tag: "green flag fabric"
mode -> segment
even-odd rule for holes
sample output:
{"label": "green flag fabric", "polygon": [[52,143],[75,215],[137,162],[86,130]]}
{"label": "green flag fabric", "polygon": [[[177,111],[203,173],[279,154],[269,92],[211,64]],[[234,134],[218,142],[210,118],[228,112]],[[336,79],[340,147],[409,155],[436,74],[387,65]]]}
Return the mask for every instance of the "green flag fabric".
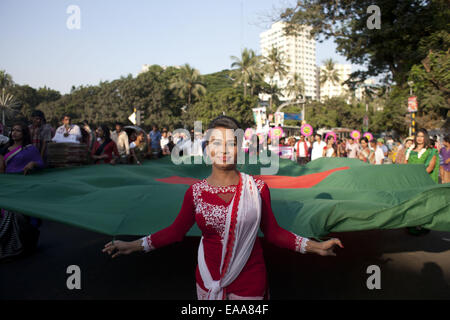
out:
{"label": "green flag fabric", "polygon": [[[302,166],[289,160],[280,159],[280,167],[276,176],[260,176],[269,185],[273,210],[279,225],[297,234],[307,237],[320,237],[332,232],[339,232],[376,229],[392,229],[419,225],[433,230],[450,231],[450,184],[438,185],[427,174],[423,165],[370,165],[355,159],[337,158],[321,158]],[[46,169],[26,176],[19,174],[0,174],[0,208],[23,213],[32,216],[56,221],[110,235],[144,235],[155,232],[170,225],[180,210],[185,192],[192,183],[207,177],[212,168],[204,164],[174,165],[169,156],[163,159],[147,161],[141,166],[125,165],[94,165],[70,168]],[[260,175],[261,165],[237,165],[240,171],[255,175]],[[202,235],[195,225],[187,235]]]}

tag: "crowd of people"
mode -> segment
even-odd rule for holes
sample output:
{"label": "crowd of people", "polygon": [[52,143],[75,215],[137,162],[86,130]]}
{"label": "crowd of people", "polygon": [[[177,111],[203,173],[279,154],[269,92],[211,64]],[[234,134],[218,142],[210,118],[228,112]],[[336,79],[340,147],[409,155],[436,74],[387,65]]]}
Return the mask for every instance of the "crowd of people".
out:
{"label": "crowd of people", "polygon": [[[44,114],[38,110],[32,113],[30,125],[20,122],[14,123],[9,133],[4,132],[4,128],[0,128],[0,154],[4,160],[6,155],[15,143],[14,132],[19,129],[25,137],[31,138],[23,141],[23,147],[32,146],[36,149],[42,161],[42,168],[48,164],[50,144],[74,144],[86,146],[86,152],[89,156],[90,163],[97,164],[141,164],[143,160],[159,157],[170,154],[174,146],[170,132],[164,127],[161,133],[155,124],[149,134],[137,127],[126,127],[117,121],[113,130],[106,125],[99,125],[95,130],[85,121],[74,125],[70,115],[64,115],[62,119],[62,125],[55,129],[46,122]],[[0,165],[4,166],[6,162],[0,160]]]}
{"label": "crowd of people", "polygon": [[358,159],[364,162],[375,165],[390,164],[424,164],[427,172],[436,183],[446,183],[450,182],[450,136],[448,133],[441,142],[437,137],[430,138],[426,129],[419,129],[415,136],[410,136],[401,141],[395,141],[392,137],[388,136],[386,140],[382,138],[368,140],[367,136],[357,140],[350,138],[336,139],[334,135],[328,135],[325,142],[321,134],[317,133],[310,137],[300,136],[298,140],[294,137],[287,138],[287,144],[285,138],[280,139],[280,147],[289,146],[294,150],[290,159],[296,161],[301,165],[322,157],[332,158],[333,157],[338,157]]}
{"label": "crowd of people", "polygon": [[[141,165],[145,159],[159,158],[170,155],[174,147],[178,145],[182,155],[202,156],[205,146],[205,140],[202,133],[198,133],[193,130],[173,134],[166,128],[159,130],[157,125],[153,125],[152,129],[148,134],[143,130],[137,127],[125,126],[118,121],[113,129],[103,124],[93,130],[86,121],[73,125],[71,116],[67,114],[62,117],[62,124],[57,129],[53,128],[47,123],[43,112],[35,110],[32,114],[29,126],[19,122],[14,124],[8,136],[3,132],[4,128],[0,127],[0,172],[7,172],[13,170],[28,172],[32,169],[47,166],[49,157],[48,146],[53,143],[80,144],[86,146],[86,152],[89,156],[89,163],[98,164],[134,164]],[[290,159],[304,165],[309,162],[322,157],[332,158],[339,157],[358,159],[364,162],[377,165],[386,164],[396,164],[419,163],[424,164],[428,173],[437,184],[439,180],[443,183],[450,182],[449,135],[440,140],[436,136],[431,138],[425,129],[419,129],[416,135],[408,137],[401,141],[395,141],[391,136],[369,140],[366,136],[358,140],[350,138],[337,138],[335,134],[328,134],[324,137],[318,133],[310,136],[288,137],[282,137],[279,142],[279,147],[292,147]],[[246,152],[253,153],[261,151],[264,147],[260,136],[255,136],[248,141],[244,140],[243,145]],[[30,155],[30,150],[37,151],[23,167],[12,168],[19,158],[23,158],[26,154]],[[23,147],[15,142],[14,135],[20,129],[24,138]],[[266,145],[272,144],[269,137]],[[43,162],[33,161],[38,157]],[[21,155],[17,156],[18,147]],[[5,170],[9,162],[9,170]],[[33,149],[27,148],[34,145]],[[11,160],[16,157],[16,161]]]}
{"label": "crowd of people", "polygon": [[[0,173],[29,173],[36,169],[48,167],[50,144],[68,144],[84,146],[92,164],[130,164],[141,165],[144,160],[170,156],[174,147],[178,146],[184,155],[202,156],[205,148],[206,140],[204,135],[193,130],[182,133],[172,133],[164,127],[160,132],[156,124],[148,134],[138,127],[125,126],[117,122],[113,131],[106,125],[99,125],[94,131],[86,121],[74,125],[70,115],[64,115],[61,126],[55,129],[48,124],[43,113],[37,110],[32,113],[29,126],[22,122],[14,123],[9,133],[4,132],[4,128],[0,126]],[[427,172],[436,183],[450,183],[450,134],[446,135],[442,141],[430,137],[425,129],[419,129],[416,135],[408,137],[401,142],[388,137],[386,141],[382,138],[370,140],[363,136],[359,141],[350,138],[336,139],[335,135],[327,135],[324,142],[322,135],[317,134],[307,137],[301,135],[298,140],[294,137],[281,138],[279,147],[292,147],[290,159],[302,165],[322,157],[346,157],[377,165],[390,163],[399,164],[424,164]],[[36,245],[40,220],[6,210],[1,209],[0,222],[0,258],[17,255]],[[258,138],[248,141],[242,145],[248,153],[258,153],[264,148]],[[29,232],[21,232],[24,230],[34,230]],[[12,224],[16,229],[10,229]]]}

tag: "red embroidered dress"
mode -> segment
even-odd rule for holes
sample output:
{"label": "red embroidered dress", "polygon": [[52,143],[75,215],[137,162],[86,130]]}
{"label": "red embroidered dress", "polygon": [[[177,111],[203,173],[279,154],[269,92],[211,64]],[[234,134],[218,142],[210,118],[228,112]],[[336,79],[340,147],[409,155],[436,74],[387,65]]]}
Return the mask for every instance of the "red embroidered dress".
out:
{"label": "red embroidered dress", "polygon": [[[203,243],[206,263],[211,275],[214,280],[220,280],[220,269],[222,250],[222,240],[224,236],[227,212],[232,199],[225,201],[218,194],[232,194],[236,192],[237,185],[222,187],[211,186],[205,179],[194,184],[186,191],[181,210],[172,225],[143,239],[144,251],[149,251],[182,240],[193,224],[197,223],[204,237]],[[239,297],[262,297],[266,295],[267,283],[266,271],[260,239],[257,237],[251,254],[245,266],[239,275],[226,289],[227,294],[232,294]],[[260,227],[267,241],[279,247],[303,253],[308,239],[296,235],[280,227],[276,221],[272,211],[269,188],[264,181],[254,178],[261,196],[261,220]],[[203,290],[207,292],[200,275],[199,269],[197,266],[196,275],[197,285]]]}

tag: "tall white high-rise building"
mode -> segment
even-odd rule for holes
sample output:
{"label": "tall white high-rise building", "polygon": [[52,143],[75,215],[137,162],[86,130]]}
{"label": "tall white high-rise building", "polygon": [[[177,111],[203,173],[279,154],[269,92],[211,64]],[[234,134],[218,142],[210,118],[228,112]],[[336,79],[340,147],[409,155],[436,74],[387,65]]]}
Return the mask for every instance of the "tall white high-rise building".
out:
{"label": "tall white high-rise building", "polygon": [[[347,93],[349,89],[347,85],[342,85],[343,82],[349,79],[351,72],[351,64],[334,64],[334,69],[336,70],[339,77],[339,81],[335,82],[329,81],[329,80],[322,84],[320,84],[320,100],[322,101],[326,98],[338,97]],[[320,68],[319,82],[320,81],[320,77],[323,73],[326,68],[323,64]]]}
{"label": "tall white high-rise building", "polygon": [[[268,56],[273,47],[277,48],[284,60],[284,62],[289,68],[288,75],[280,80],[277,76],[273,79],[279,88],[284,89],[295,73],[299,74],[303,80],[305,85],[305,96],[314,99],[318,99],[318,89],[316,59],[316,40],[308,38],[310,27],[304,27],[303,30],[296,35],[285,36],[284,28],[287,23],[279,21],[273,24],[270,29],[265,31],[260,34],[260,47],[262,56]],[[287,100],[292,98],[287,96],[287,92],[283,89],[284,98],[281,100]],[[266,79],[268,82],[270,79]]]}

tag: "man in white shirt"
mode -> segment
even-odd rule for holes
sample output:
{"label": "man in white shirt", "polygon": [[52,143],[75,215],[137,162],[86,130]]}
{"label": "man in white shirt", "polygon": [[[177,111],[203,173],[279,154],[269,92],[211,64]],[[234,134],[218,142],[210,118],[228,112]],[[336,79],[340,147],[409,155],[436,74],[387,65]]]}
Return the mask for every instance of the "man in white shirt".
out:
{"label": "man in white shirt", "polygon": [[353,139],[349,139],[349,143],[346,145],[347,157],[350,158],[358,158],[360,150],[359,144]]}
{"label": "man in white shirt", "polygon": [[321,135],[316,133],[315,136],[315,141],[313,144],[311,155],[311,161],[312,161],[319,158],[323,156],[323,150],[326,146],[326,144],[323,140],[322,142],[322,137]]}
{"label": "man in white shirt", "polygon": [[376,142],[375,155],[375,164],[383,164],[386,155],[383,149],[383,141],[379,141],[381,140],[379,138]]}
{"label": "man in white shirt", "polygon": [[308,150],[311,144],[307,141],[305,141],[305,138],[302,134],[299,141],[295,143],[294,148],[295,153],[298,164],[303,165],[305,165],[308,161],[308,155],[309,157]]}
{"label": "man in white shirt", "polygon": [[79,126],[71,124],[71,116],[69,115],[64,115],[63,120],[63,125],[57,128],[55,135],[52,139],[53,142],[60,143],[74,143],[79,144],[82,137],[81,131]]}
{"label": "man in white shirt", "polygon": [[164,149],[169,142],[168,134],[167,130],[163,129],[161,138],[160,142],[161,150],[165,150]]}
{"label": "man in white shirt", "polygon": [[115,126],[116,130],[111,133],[111,139],[116,143],[120,158],[119,163],[128,163],[128,158],[130,154],[129,140],[126,132],[122,130],[122,124],[117,122]]}

